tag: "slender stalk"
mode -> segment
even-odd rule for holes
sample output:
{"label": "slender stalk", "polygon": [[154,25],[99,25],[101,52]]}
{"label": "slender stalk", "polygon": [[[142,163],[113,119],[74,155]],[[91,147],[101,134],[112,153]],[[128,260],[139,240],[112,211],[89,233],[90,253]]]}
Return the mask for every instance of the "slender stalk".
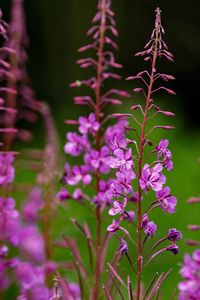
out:
{"label": "slender stalk", "polygon": [[143,120],[141,134],[139,146],[139,151],[138,172],[138,205],[137,209],[138,221],[137,242],[138,260],[137,283],[137,286],[136,299],[139,300],[141,299],[141,283],[142,263],[142,241],[141,237],[142,227],[141,228],[142,220],[142,208],[141,204],[142,190],[140,186],[140,180],[142,172],[143,160],[144,149],[145,133],[147,123],[147,119],[149,107],[151,102],[150,100],[151,100],[152,89],[154,81],[154,76],[156,63],[158,47],[158,33],[156,30],[156,35],[154,49],[154,53],[152,63],[151,73],[150,78],[150,82],[148,87],[148,91],[146,99],[146,103]]}
{"label": "slender stalk", "polygon": [[[97,80],[95,94],[96,98],[95,111],[96,118],[100,123],[101,111],[101,91],[102,83],[103,61],[103,54],[105,42],[105,34],[106,26],[105,22],[106,18],[106,0],[102,0],[102,12],[100,28],[100,33],[98,54],[97,75]],[[92,295],[92,299],[94,300],[98,299],[99,287],[100,283],[101,265],[101,226],[102,222],[101,217],[101,208],[99,204],[96,210],[97,227],[96,242],[96,266],[95,273],[94,278],[95,276],[95,281],[93,290]],[[96,145],[96,149],[99,150],[100,148],[100,129],[96,134],[95,139]],[[99,184],[100,176],[98,170],[96,173],[96,194],[98,194],[99,190]]]}

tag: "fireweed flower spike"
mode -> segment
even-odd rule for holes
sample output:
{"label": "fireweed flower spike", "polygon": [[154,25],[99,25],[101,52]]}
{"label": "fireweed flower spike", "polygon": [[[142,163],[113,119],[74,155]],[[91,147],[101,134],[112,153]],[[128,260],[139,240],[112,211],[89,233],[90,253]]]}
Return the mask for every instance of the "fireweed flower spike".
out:
{"label": "fireweed flower spike", "polygon": [[[6,152],[1,150],[0,153],[0,221],[0,271],[0,291],[2,292],[8,287],[10,283],[10,279],[8,276],[8,271],[15,269],[18,264],[18,259],[14,257],[11,251],[10,251],[12,247],[16,248],[19,243],[19,234],[20,222],[19,213],[16,209],[15,204],[15,200],[9,196],[12,184],[14,180],[15,174],[15,170],[13,165],[14,161],[15,153],[11,151]],[[0,50],[1,55],[0,58],[0,73],[1,75],[0,80],[1,84],[0,89],[1,96],[0,101],[0,113],[7,117],[11,117],[17,112],[13,109],[7,108],[5,105],[5,95],[8,91],[8,88],[4,87],[3,84],[8,77],[11,76],[10,69],[10,64],[6,60],[8,53],[13,50],[3,47]],[[8,29],[8,25],[2,20],[2,13],[0,9],[0,34],[1,40],[6,40],[6,42],[8,38],[7,33]],[[0,133],[8,136],[17,132],[11,127],[8,128],[0,128]],[[15,89],[9,89],[9,92],[15,93]]]}
{"label": "fireweed flower spike", "polygon": [[[88,57],[80,59],[77,62],[81,68],[91,68],[95,71],[93,77],[85,80],[77,80],[70,85],[78,88],[85,86],[91,90],[90,95],[82,96],[77,96],[73,99],[76,105],[88,105],[92,110],[89,116],[81,117],[77,120],[70,120],[65,123],[78,125],[78,132],[67,132],[67,141],[64,147],[65,153],[75,157],[82,156],[83,163],[72,167],[67,163],[65,166],[65,172],[63,178],[63,182],[76,188],[73,193],[61,190],[58,196],[62,202],[64,198],[69,199],[69,194],[73,200],[83,204],[88,205],[88,201],[92,204],[95,210],[97,228],[95,246],[91,248],[89,243],[89,251],[92,252],[91,261],[95,258],[94,275],[93,273],[94,283],[90,297],[92,299],[98,299],[101,279],[101,274],[104,265],[109,235],[103,240],[102,235],[102,214],[105,207],[111,204],[108,196],[106,200],[105,194],[112,183],[115,190],[113,179],[108,176],[112,168],[108,164],[108,159],[110,159],[110,152],[116,148],[116,154],[120,161],[115,166],[115,159],[113,156],[113,168],[120,166],[123,170],[128,163],[127,178],[133,175],[131,156],[131,151],[126,152],[117,148],[126,146],[125,129],[127,123],[123,118],[114,125],[108,127],[104,130],[103,125],[109,120],[110,116],[105,116],[104,111],[105,106],[109,104],[113,105],[117,105],[121,103],[120,97],[129,97],[127,92],[114,88],[106,91],[106,83],[107,79],[113,79],[120,80],[121,76],[117,74],[116,70],[121,68],[122,66],[116,62],[114,52],[117,47],[114,38],[119,36],[115,26],[114,13],[111,8],[111,0],[98,0],[98,10],[92,21],[92,27],[86,34],[92,38],[91,43],[78,49],[80,53],[95,53],[95,57]],[[127,179],[119,174],[119,179],[121,182],[121,189],[129,189]],[[116,201],[116,207],[112,210],[113,215],[122,212],[123,208]],[[117,221],[110,226],[109,231],[114,232],[117,228]],[[93,195],[87,195],[88,186],[93,186]]]}
{"label": "fireweed flower spike", "polygon": [[[178,286],[179,292],[179,300],[194,299],[200,299],[200,248],[199,250],[200,244],[200,240],[187,240],[187,245],[195,247],[199,247],[190,255],[186,253],[184,256],[184,260],[181,268],[180,273],[184,281],[181,281]],[[200,197],[191,197],[187,202],[191,205],[200,203]],[[199,231],[200,229],[200,225],[194,224],[190,225],[188,225],[188,229],[192,231]]]}
{"label": "fireweed flower spike", "polygon": [[[128,77],[127,80],[137,80],[141,82],[141,86],[134,88],[134,92],[143,94],[145,98],[145,106],[137,105],[131,106],[132,114],[116,114],[113,116],[120,119],[124,117],[132,117],[136,124],[136,128],[126,126],[126,131],[135,132],[137,140],[128,140],[129,145],[133,144],[136,148],[136,153],[134,161],[130,148],[126,145],[115,147],[109,160],[110,167],[117,170],[116,178],[110,186],[106,195],[107,199],[114,200],[113,207],[108,211],[111,216],[120,215],[117,220],[114,219],[112,224],[108,227],[108,231],[114,232],[121,230],[120,224],[123,219],[122,215],[126,213],[129,202],[136,197],[137,213],[137,259],[135,263],[137,266],[137,287],[135,293],[136,300],[141,300],[142,295],[141,286],[141,275],[144,267],[158,255],[167,251],[177,254],[179,249],[176,243],[182,236],[180,232],[175,229],[170,229],[167,236],[156,242],[150,251],[147,255],[143,254],[147,242],[151,237],[156,236],[157,226],[154,222],[149,220],[149,215],[153,209],[160,209],[165,212],[170,214],[174,213],[177,201],[175,197],[171,195],[170,188],[165,185],[167,178],[163,173],[172,170],[173,166],[172,160],[172,153],[168,148],[169,140],[163,139],[148,153],[146,148],[153,145],[153,141],[150,140],[152,131],[156,129],[170,130],[174,127],[166,125],[155,125],[147,132],[148,121],[153,118],[159,113],[171,117],[175,115],[168,111],[163,111],[159,106],[154,103],[154,97],[158,91],[164,91],[173,96],[175,92],[164,86],[159,86],[159,80],[166,82],[175,78],[170,75],[161,73],[157,71],[157,62],[159,58],[165,58],[170,61],[173,61],[173,56],[169,51],[163,39],[164,30],[161,23],[161,10],[157,7],[156,12],[155,26],[150,39],[143,50],[135,55],[142,56],[146,62],[150,62],[150,70],[141,71],[135,76]],[[169,241],[172,243],[165,247],[155,253],[152,253],[157,246],[165,241]],[[148,200],[150,191],[153,191],[155,195],[153,201],[146,205],[147,209],[143,207]],[[152,299],[158,287],[154,286],[151,291],[148,299]],[[160,283],[164,281],[168,274],[160,276]],[[137,109],[141,113],[141,119],[134,114]],[[133,180],[137,181],[137,189],[134,189]],[[153,155],[157,157],[153,160]],[[146,258],[151,255],[149,259]]]}
{"label": "fireweed flower spike", "polygon": [[[8,33],[8,39],[5,44],[5,49],[10,49],[8,55],[8,59],[10,66],[10,76],[7,77],[7,89],[5,99],[6,106],[12,109],[18,109],[18,114],[14,114],[8,118],[5,115],[5,121],[6,127],[19,127],[19,121],[23,119],[25,122],[34,123],[38,118],[37,114],[40,109],[40,102],[35,99],[34,92],[30,86],[28,73],[26,65],[28,57],[26,51],[29,42],[28,37],[26,30],[26,23],[24,9],[23,4],[24,0],[12,0],[11,13],[9,28]],[[29,141],[32,137],[32,133],[25,128],[18,128],[18,132],[14,135],[5,136],[4,141],[4,148],[8,150],[11,146],[14,139],[18,138],[24,141]],[[15,89],[15,93],[11,92]]]}

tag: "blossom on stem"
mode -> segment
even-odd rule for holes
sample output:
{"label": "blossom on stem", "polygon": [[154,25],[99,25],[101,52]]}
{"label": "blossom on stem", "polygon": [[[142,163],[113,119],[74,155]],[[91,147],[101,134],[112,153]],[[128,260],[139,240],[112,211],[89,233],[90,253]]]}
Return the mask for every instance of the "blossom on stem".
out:
{"label": "blossom on stem", "polygon": [[113,151],[113,155],[109,160],[109,165],[111,168],[115,168],[120,170],[124,169],[128,170],[132,168],[133,166],[132,152],[131,149],[125,150],[119,149],[121,148],[118,148]]}
{"label": "blossom on stem", "polygon": [[181,238],[182,240],[182,233],[176,229],[175,228],[171,228],[170,230],[169,228],[168,234],[167,236],[168,240],[175,242],[180,240]]}
{"label": "blossom on stem", "polygon": [[15,172],[13,165],[14,159],[13,155],[10,153],[0,153],[0,186],[3,186],[10,183],[14,180]]}
{"label": "blossom on stem", "polygon": [[177,203],[177,199],[173,196],[172,196],[170,192],[170,188],[168,187],[164,187],[164,188],[160,190],[156,193],[156,197],[158,200],[162,209],[167,212],[171,214],[175,213],[175,208]]}
{"label": "blossom on stem", "polygon": [[141,176],[140,181],[140,185],[143,190],[147,192],[148,192],[150,188],[155,191],[159,191],[161,190],[163,185],[166,181],[166,178],[162,173],[163,168],[161,164],[159,163],[152,168],[147,164],[143,167]]}
{"label": "blossom on stem", "polygon": [[121,254],[126,254],[128,251],[128,247],[127,242],[123,239],[121,239],[120,246],[120,250],[119,250]]}
{"label": "blossom on stem", "polygon": [[145,234],[149,235],[150,236],[154,235],[157,229],[157,225],[152,221],[151,221],[149,222],[148,222],[146,226],[143,228],[145,228],[144,230]]}
{"label": "blossom on stem", "polygon": [[119,222],[115,220],[113,220],[112,224],[107,227],[107,231],[110,232],[114,233],[115,232],[119,229]]}
{"label": "blossom on stem", "polygon": [[68,133],[67,134],[67,138],[68,142],[65,144],[64,149],[65,153],[75,157],[80,155],[83,151],[86,151],[90,149],[90,144],[87,135],[83,135],[81,136],[76,133],[70,132]]}
{"label": "blossom on stem", "polygon": [[98,130],[99,130],[100,126],[99,122],[96,121],[96,118],[94,113],[90,113],[88,117],[80,117],[79,120],[79,132],[82,134],[87,134],[89,133],[94,135]]}
{"label": "blossom on stem", "polygon": [[127,202],[127,200],[126,197],[122,203],[118,201],[114,201],[113,203],[113,207],[109,210],[109,215],[113,216],[118,214],[122,215],[124,213],[124,209],[125,209]]}

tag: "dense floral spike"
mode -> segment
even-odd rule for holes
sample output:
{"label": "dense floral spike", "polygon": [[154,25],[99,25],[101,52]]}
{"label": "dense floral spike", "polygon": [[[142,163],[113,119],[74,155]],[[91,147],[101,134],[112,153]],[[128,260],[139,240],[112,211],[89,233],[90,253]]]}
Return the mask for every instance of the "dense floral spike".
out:
{"label": "dense floral spike", "polygon": [[[102,92],[102,87],[107,79],[112,78],[118,80],[122,78],[114,71],[111,71],[111,69],[118,69],[122,67],[121,65],[116,62],[114,54],[112,48],[116,49],[116,44],[110,36],[118,37],[118,32],[115,27],[114,13],[111,9],[111,0],[99,0],[98,7],[98,11],[92,21],[93,24],[91,28],[86,34],[92,38],[92,43],[82,47],[79,50],[79,52],[85,52],[91,49],[96,52],[96,58],[88,57],[77,61],[81,68],[86,68],[91,67],[95,69],[96,75],[95,77],[92,77],[86,80],[78,80],[72,83],[70,87],[79,87],[84,86],[88,87],[94,91],[96,97],[86,96],[79,96],[74,99],[76,104],[85,105],[89,105],[95,113],[98,121],[100,113],[104,107],[108,104],[121,104],[119,97],[127,97],[130,95],[128,93],[122,90],[114,89],[107,91]],[[93,122],[96,122],[91,114],[88,119],[93,118]],[[80,123],[84,122],[84,118],[80,118]],[[80,124],[80,129],[83,127]],[[84,127],[87,125],[85,123]]]}
{"label": "dense floral spike", "polygon": [[[160,113],[166,116],[174,116],[172,112],[164,111],[154,104],[154,94],[163,89],[170,94],[175,94],[174,91],[163,86],[159,86],[158,78],[166,82],[175,78],[170,75],[157,72],[157,62],[158,58],[163,57],[173,62],[173,56],[168,50],[163,38],[164,30],[161,23],[161,10],[157,7],[156,14],[155,27],[151,35],[151,39],[146,45],[143,51],[136,54],[136,56],[143,56],[145,61],[151,62],[150,71],[145,70],[140,72],[135,76],[128,77],[127,80],[139,80],[142,85],[134,89],[134,92],[143,94],[145,99],[145,103],[144,107],[137,104],[131,107],[133,114],[115,114],[114,117],[119,118],[131,117],[136,122],[136,129],[131,127],[126,126],[126,131],[134,132],[139,140],[127,140],[129,145],[117,145],[113,150],[108,162],[111,168],[117,169],[116,178],[110,186],[106,194],[106,198],[113,202],[113,207],[108,211],[111,216],[119,215],[118,220],[114,219],[112,224],[106,229],[110,232],[115,233],[120,230],[126,233],[127,238],[131,239],[131,236],[121,224],[123,220],[123,215],[127,213],[127,209],[130,201],[134,198],[137,206],[137,259],[135,264],[137,264],[137,282],[136,299],[141,300],[141,274],[143,269],[143,265],[148,265],[149,262],[158,255],[167,250],[174,254],[178,254],[178,247],[175,243],[182,237],[181,233],[175,229],[170,229],[169,234],[155,243],[148,255],[144,256],[143,250],[145,244],[149,238],[156,234],[157,226],[154,222],[149,220],[149,215],[154,208],[160,207],[163,211],[171,214],[175,212],[177,201],[175,197],[171,195],[170,188],[165,185],[167,177],[163,174],[165,170],[170,171],[173,169],[172,154],[168,147],[169,141],[163,138],[154,149],[148,152],[147,146],[152,146],[153,142],[150,139],[152,131],[158,128],[170,130],[174,127],[166,125],[155,125],[147,132],[148,121]],[[154,192],[155,197],[152,202],[146,204],[147,208],[143,207],[146,196],[150,191]],[[173,243],[153,254],[154,249],[166,240],[170,241]],[[133,158],[131,149],[127,147],[133,143],[137,151]],[[139,111],[141,115],[141,120],[135,114],[135,110]],[[134,181],[137,181],[137,190],[133,189]],[[149,260],[145,261],[151,253]],[[153,154],[156,158],[152,159]],[[144,230],[144,239],[142,232]]]}
{"label": "dense floral spike", "polygon": [[[25,18],[23,4],[23,0],[13,0],[12,3],[10,24],[8,34],[8,39],[5,45],[5,48],[11,49],[8,54],[8,58],[10,66],[11,76],[7,76],[7,91],[5,99],[5,103],[7,107],[11,109],[15,108],[19,111],[17,115],[12,114],[12,117],[5,115],[5,121],[6,127],[15,127],[13,126],[19,127],[19,121],[23,119],[24,120],[32,123],[36,121],[38,117],[37,113],[40,109],[40,102],[35,100],[35,96],[29,82],[29,78],[26,66],[27,60],[27,56],[26,49],[28,45],[28,36],[26,30]],[[18,132],[15,136],[20,139],[26,141],[30,140],[33,134],[25,128],[19,128]],[[10,149],[14,136],[7,136],[5,139],[5,149]],[[13,88],[17,92],[15,93],[12,92]]]}
{"label": "dense floral spike", "polygon": [[[15,170],[13,165],[14,161],[15,153],[10,151],[6,152],[0,151],[0,186],[1,190],[0,199],[0,245],[1,243],[0,252],[0,292],[4,291],[9,285],[11,281],[11,278],[7,276],[10,271],[16,268],[18,264],[18,260],[13,254],[11,250],[14,246],[15,249],[19,244],[20,222],[20,217],[19,213],[16,209],[15,205],[15,201],[10,195],[11,186],[14,180],[15,174]],[[0,50],[1,55],[0,58],[0,69],[1,73],[0,80],[1,84],[0,91],[1,94],[0,107],[1,118],[4,115],[11,117],[17,113],[14,109],[10,109],[5,106],[5,94],[8,92],[15,94],[15,90],[11,88],[9,89],[4,87],[5,79],[11,76],[10,68],[10,64],[6,60],[7,55],[13,51],[7,47],[2,47]],[[7,33],[8,29],[8,25],[2,20],[2,13],[0,9],[0,32],[1,40],[7,40],[8,38]],[[11,127],[7,128],[1,128],[0,132],[6,135],[10,136],[16,133],[16,130]]]}
{"label": "dense floral spike", "polygon": [[[192,256],[188,255],[190,254],[185,254],[183,264],[180,271],[181,275],[182,276],[184,281],[180,282],[178,286],[179,292],[179,300],[194,299],[200,299],[200,250],[199,248],[200,244],[200,240],[187,240],[187,245],[195,247],[199,247],[192,253]],[[196,204],[200,202],[200,198],[198,197],[193,197],[188,200],[188,204]],[[199,231],[200,229],[200,225],[192,224],[194,225],[188,225],[188,229],[192,231]]]}
{"label": "dense floral spike", "polygon": [[[5,102],[6,94],[8,93],[12,95],[16,95],[16,91],[14,88],[8,87],[5,86],[5,82],[8,78],[12,78],[11,66],[9,62],[7,62],[7,58],[10,54],[14,52],[14,50],[9,47],[5,46],[5,44],[8,40],[8,24],[3,21],[2,18],[2,13],[0,10],[0,35],[2,39],[3,37],[4,42],[4,46],[1,47],[0,52],[0,65],[1,71],[0,80],[1,84],[0,91],[0,109],[1,123],[1,127],[3,126],[5,128],[1,128],[0,132],[2,136],[2,134],[9,137],[9,138],[16,134],[16,129],[14,129],[11,123],[10,126],[5,126],[5,117],[6,115],[7,119],[12,119],[14,118],[16,114],[16,110],[13,108],[7,107]],[[5,145],[1,144],[0,144],[1,147]],[[3,138],[0,139],[3,140]]]}
{"label": "dense floral spike", "polygon": [[[105,83],[107,79],[121,79],[115,70],[123,67],[116,62],[113,49],[117,48],[113,38],[119,34],[115,27],[114,13],[111,9],[111,0],[98,0],[98,10],[92,21],[92,27],[87,33],[92,39],[92,43],[78,49],[81,53],[86,51],[95,52],[95,58],[87,57],[77,61],[81,68],[88,68],[93,67],[95,75],[87,80],[77,80],[71,84],[71,87],[78,87],[85,86],[91,88],[92,95],[74,97],[74,100],[76,105],[89,105],[92,111],[87,117],[81,117],[77,120],[71,120],[66,123],[78,125],[78,133],[74,132],[68,132],[67,137],[67,142],[64,148],[65,153],[75,157],[82,156],[82,164],[71,167],[68,163],[65,166],[65,173],[63,177],[63,182],[76,188],[71,194],[66,190],[61,190],[57,197],[61,200],[71,198],[83,204],[90,201],[93,204],[96,211],[96,222],[97,226],[95,254],[95,266],[93,274],[94,280],[94,284],[90,297],[92,299],[98,299],[100,291],[99,290],[101,278],[101,274],[105,261],[108,237],[103,240],[101,231],[102,223],[102,214],[105,207],[111,204],[110,199],[105,197],[107,190],[114,180],[110,177],[111,167],[107,164],[110,157],[110,152],[116,147],[116,156],[118,152],[121,168],[131,159],[131,151],[121,153],[117,148],[126,146],[125,127],[128,123],[123,118],[114,125],[108,127],[105,131],[103,125],[111,118],[103,113],[104,107],[108,104],[117,105],[121,103],[120,97],[128,97],[128,92],[113,88],[107,91]],[[92,196],[87,196],[88,185],[93,186],[93,192]],[[122,186],[125,178],[121,178]],[[116,166],[113,158],[113,168]],[[131,174],[131,169],[127,171]]]}

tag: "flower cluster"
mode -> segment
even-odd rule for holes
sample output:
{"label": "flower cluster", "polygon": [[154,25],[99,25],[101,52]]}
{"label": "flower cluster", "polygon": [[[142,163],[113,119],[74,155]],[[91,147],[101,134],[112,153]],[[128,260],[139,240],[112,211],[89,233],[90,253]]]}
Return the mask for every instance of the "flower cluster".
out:
{"label": "flower cluster", "polygon": [[[5,139],[5,146],[7,149],[11,148],[11,145],[13,138],[18,138],[24,141],[29,141],[32,137],[32,133],[26,128],[21,128],[21,123],[19,126],[19,121],[23,120],[27,122],[32,123],[36,122],[38,118],[38,113],[40,109],[40,102],[35,99],[35,95],[33,90],[30,86],[29,78],[26,65],[28,57],[26,51],[29,43],[27,34],[26,29],[26,23],[24,9],[24,5],[23,0],[13,0],[12,3],[10,17],[10,22],[8,30],[8,38],[5,44],[5,49],[9,49],[8,58],[10,66],[10,76],[7,77],[7,88],[6,95],[5,99],[7,107],[18,110],[18,114],[13,114],[8,117],[5,114],[5,118],[4,122],[6,127],[15,127],[19,129],[14,136]],[[12,92],[13,89],[15,93]]]}
{"label": "flower cluster", "polygon": [[[108,232],[114,233],[121,241],[123,245],[121,253],[127,253],[127,246],[116,232],[120,230],[124,233],[127,238],[134,242],[129,232],[121,223],[129,213],[128,209],[131,203],[136,202],[136,208],[137,214],[135,219],[137,223],[137,261],[134,263],[137,264],[137,284],[136,299],[140,299],[141,289],[141,274],[143,267],[149,264],[156,256],[165,251],[168,251],[176,254],[180,251],[176,243],[183,236],[179,231],[174,228],[170,229],[167,235],[155,243],[148,253],[144,255],[144,247],[149,238],[155,235],[158,228],[155,222],[149,219],[150,214],[154,208],[160,207],[165,212],[171,214],[175,212],[177,202],[176,198],[172,195],[169,187],[165,185],[167,179],[164,173],[173,169],[172,154],[168,147],[169,141],[163,138],[152,150],[148,150],[147,147],[152,147],[154,143],[150,140],[151,132],[157,129],[170,130],[174,127],[167,125],[155,125],[147,132],[147,124],[149,120],[154,118],[158,113],[171,117],[175,115],[171,112],[162,110],[159,106],[155,104],[154,94],[160,90],[164,90],[170,94],[175,94],[175,92],[163,86],[158,86],[158,78],[166,82],[175,78],[170,75],[157,72],[157,58],[164,57],[173,62],[173,56],[168,50],[162,36],[165,33],[161,23],[161,10],[157,7],[156,14],[155,27],[152,33],[150,41],[146,45],[144,51],[137,53],[136,56],[143,56],[145,61],[151,62],[150,72],[146,70],[140,72],[135,76],[128,77],[127,80],[139,80],[143,85],[134,89],[134,92],[143,94],[145,99],[145,106],[136,104],[131,107],[133,114],[114,114],[114,117],[121,119],[129,116],[134,122],[134,128],[126,125],[126,131],[136,133],[136,139],[127,139],[127,143],[122,145],[118,145],[114,148],[108,161],[110,168],[117,169],[116,176],[106,194],[106,199],[113,203],[113,207],[108,211],[111,216],[119,216],[118,219],[114,219],[111,225],[107,228]],[[162,242],[169,240],[171,244],[152,253]],[[151,293],[152,298],[156,291],[156,287],[153,287]],[[133,151],[131,145],[135,145],[136,155]],[[134,113],[139,110],[139,114]],[[147,198],[152,199],[150,202]]]}
{"label": "flower cluster", "polygon": [[[188,255],[190,254],[185,254],[183,264],[180,271],[181,275],[184,280],[184,281],[180,282],[178,286],[179,292],[179,300],[194,299],[199,299],[200,297],[200,251],[199,247],[200,245],[200,241],[198,240],[186,240],[187,244],[190,246],[198,247],[198,249],[193,252],[192,256]],[[188,204],[192,205],[200,203],[200,197],[191,197],[187,202],[189,203]],[[194,224],[190,224],[189,226],[188,224],[188,229],[195,232],[200,230],[200,225]]]}
{"label": "flower cluster", "polygon": [[185,255],[183,264],[181,270],[181,276],[183,277],[184,281],[179,283],[178,287],[179,289],[179,300],[185,300],[200,299],[200,270],[200,250],[196,250],[195,252],[194,250],[192,257],[188,254]]}

